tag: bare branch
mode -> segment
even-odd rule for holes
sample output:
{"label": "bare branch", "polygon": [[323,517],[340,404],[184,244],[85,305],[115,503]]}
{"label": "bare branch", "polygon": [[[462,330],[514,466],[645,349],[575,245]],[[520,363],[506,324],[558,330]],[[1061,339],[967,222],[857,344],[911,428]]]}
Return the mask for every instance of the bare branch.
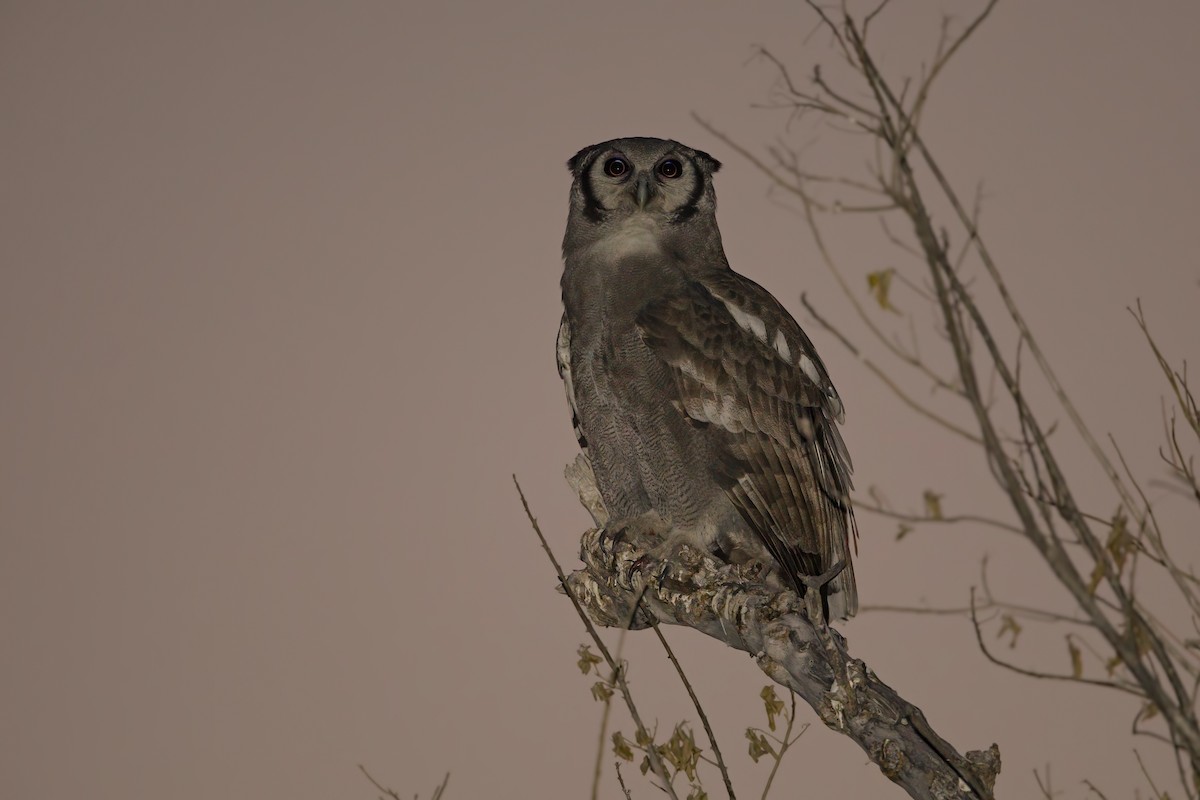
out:
{"label": "bare branch", "polygon": [[[853,87],[837,86],[816,66],[810,88],[793,84],[785,64],[764,50],[760,54],[774,65],[788,91],[779,104],[835,128],[849,120],[857,134],[869,136],[873,158],[864,169],[870,180],[809,174],[797,153],[781,143],[768,149],[770,159],[760,160],[700,119],[700,123],[802,202],[801,210],[821,256],[869,332],[896,359],[966,403],[979,433],[964,429],[901,391],[887,369],[866,356],[844,329],[835,328],[802,297],[807,310],[904,403],[930,421],[980,446],[992,477],[1005,494],[1014,515],[1014,523],[966,515],[908,514],[858,501],[857,506],[908,524],[976,522],[1025,537],[1069,594],[1080,614],[1041,617],[1093,629],[1111,655],[1098,651],[1087,637],[1073,633],[1067,638],[1073,674],[1061,675],[1018,667],[995,658],[984,645],[973,595],[970,614],[982,652],[995,663],[1033,677],[1095,684],[1145,698],[1145,714],[1160,714],[1168,736],[1136,727],[1134,732],[1168,742],[1179,767],[1183,793],[1193,798],[1200,783],[1200,726],[1195,705],[1200,681],[1199,638],[1183,640],[1147,608],[1137,590],[1151,579],[1162,588],[1158,569],[1164,570],[1200,634],[1200,583],[1190,566],[1178,563],[1153,506],[1115,441],[1105,446],[1091,432],[1055,374],[1020,311],[980,231],[983,188],[977,186],[969,210],[956,191],[919,130],[934,84],[998,4],[988,0],[960,34],[952,35],[949,19],[944,19],[932,61],[916,81],[886,78],[867,46],[867,34],[886,2],[856,18],[842,4],[839,13],[807,0],[834,47],[855,72]],[[925,262],[929,282],[872,272],[881,307],[891,313],[888,286],[905,285],[916,297],[931,301],[939,319],[937,331],[953,357],[954,377],[945,378],[922,358],[908,313],[911,344],[897,333],[886,335],[839,269],[817,224],[817,214],[850,210],[877,212],[886,237],[900,250]],[[1081,509],[1051,436],[1056,424],[1046,425],[1027,398],[1021,358],[1029,358],[1113,489],[1116,511],[1109,519]],[[1133,314],[1170,389],[1173,410],[1163,409],[1164,438],[1159,453],[1174,481],[1167,488],[1200,504],[1200,482],[1188,430],[1200,444],[1200,407],[1187,382],[1187,368],[1172,368],[1153,338],[1139,302]],[[983,314],[970,273],[977,261],[986,277],[981,290],[996,291],[1002,304],[999,326]],[[1103,681],[1082,677],[1082,647],[1087,649],[1117,680]],[[892,232],[882,211],[902,214],[910,225],[917,248]],[[925,186],[954,212],[948,226],[934,224]],[[1011,330],[1016,334],[1016,357],[998,343]],[[949,613],[960,609],[917,609],[912,613]],[[989,608],[1011,614],[989,594]],[[1043,791],[1050,795],[1048,771]]]}
{"label": "bare branch", "polygon": [[1066,675],[1053,674],[1027,669],[1002,660],[997,657],[988,649],[982,635],[982,630],[977,617],[974,599],[974,589],[972,589],[971,600],[971,618],[975,632],[978,646],[985,657],[993,663],[1016,673],[1036,678],[1089,684],[1117,690],[1137,696],[1142,697],[1142,693],[1132,688],[1113,682]]}
{"label": "bare branch", "polygon": [[815,310],[807,298],[806,294],[802,293],[801,302],[813,318],[825,329],[837,337],[849,351],[899,399],[911,409],[943,428],[976,444],[983,444],[978,437],[937,414],[912,398],[899,387],[892,378],[870,359],[865,356],[839,331]]}
{"label": "bare branch", "polygon": [[651,617],[652,626],[670,661],[675,668],[695,708],[704,728],[712,749],[729,798],[733,800],[735,796],[730,777],[709,720],[690,682],[687,678],[679,662],[661,630],[657,620]]}
{"label": "bare branch", "polygon": [[[516,476],[512,477],[524,510],[532,527],[555,570],[561,586],[579,615],[587,631],[616,678],[618,686],[639,734],[652,738],[648,730],[641,719],[622,671],[596,630],[580,599],[574,592],[571,584],[549,546],[535,517],[533,516]],[[663,791],[674,800],[678,800],[671,778],[656,749],[652,746],[646,749],[653,770],[660,780]],[[633,613],[637,611],[637,603],[632,603]],[[628,630],[632,625],[625,625]],[[614,620],[613,624],[622,620]]]}
{"label": "bare branch", "polygon": [[977,515],[968,514],[933,517],[925,515],[908,514],[885,508],[881,505],[869,503],[856,498],[853,502],[855,508],[863,510],[900,521],[915,523],[934,523],[951,525],[966,522],[981,524],[1011,533],[1021,535],[1025,532],[1013,525],[994,519]]}
{"label": "bare branch", "polygon": [[787,751],[807,730],[809,725],[805,724],[794,740],[791,735],[796,720],[796,692],[790,692],[791,707],[787,718],[788,722],[781,740],[779,740],[780,748],[774,759],[772,767],[764,786],[760,800],[766,800],[783,758]]}
{"label": "bare branch", "polygon": [[[368,772],[364,765],[359,764],[358,768],[373,786],[385,796],[394,800],[403,800],[396,791],[381,784]],[[443,780],[434,790],[431,796],[431,800],[441,800],[444,792],[448,784],[450,773],[447,772]]]}

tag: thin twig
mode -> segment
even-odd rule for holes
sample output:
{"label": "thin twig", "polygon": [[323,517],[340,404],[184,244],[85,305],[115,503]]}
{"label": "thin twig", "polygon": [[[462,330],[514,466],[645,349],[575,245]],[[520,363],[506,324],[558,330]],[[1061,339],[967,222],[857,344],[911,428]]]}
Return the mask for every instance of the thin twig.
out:
{"label": "thin twig", "polygon": [[787,725],[780,743],[780,750],[775,756],[773,765],[763,789],[761,800],[766,800],[774,779],[787,749],[808,730],[807,723],[794,740],[791,737],[795,719],[796,703],[795,692],[790,692],[791,706]]}
{"label": "thin twig", "polygon": [[[402,800],[396,791],[381,784],[368,772],[364,765],[358,763],[358,767],[363,774],[375,787],[378,790],[386,796],[395,800]],[[441,800],[443,794],[448,784],[450,774],[448,771],[442,781],[434,790],[431,796],[431,800]]]}
{"label": "thin twig", "polygon": [[884,371],[852,345],[846,337],[820,315],[807,299],[806,293],[802,293],[801,298],[802,304],[819,324],[838,338],[846,348],[871,372],[879,379],[906,405],[918,413],[949,431],[966,439],[975,444],[983,444],[978,437],[928,409],[905,393]]}
{"label": "thin twig", "polygon": [[[660,628],[658,621],[651,614],[652,626],[670,661],[675,668],[698,714],[710,743],[729,798],[734,800],[735,796],[730,777],[709,720],[692,686]],[[635,610],[642,600],[639,595],[638,603],[634,605]]]}
{"label": "thin twig", "polygon": [[1139,752],[1136,748],[1133,751],[1137,760],[1141,771],[1154,793],[1155,798],[1164,798],[1167,796],[1159,790],[1149,772]]}
{"label": "thin twig", "polygon": [[619,786],[626,800],[632,800],[632,796],[630,791],[625,785],[621,771],[620,763],[618,760],[614,765],[617,776]]}
{"label": "thin twig", "polygon": [[992,654],[985,642],[982,635],[982,630],[976,614],[976,605],[974,599],[974,587],[971,589],[971,619],[979,648],[986,658],[993,663],[1017,673],[1035,678],[1089,684],[1121,691],[1135,696],[1144,698],[1144,694],[1136,689],[1113,682],[1069,675],[1063,675],[1047,673],[1027,669],[1002,660]]}
{"label": "thin twig", "polygon": [[[592,791],[592,800],[598,800],[603,758],[607,748],[607,731],[611,708],[611,695],[605,695],[598,742],[596,759],[594,765]],[[613,686],[618,679],[617,670],[623,671],[622,653],[626,635],[640,606],[641,599],[648,587],[643,587],[638,595],[637,600],[631,607],[627,617],[620,629],[615,660],[618,666],[609,677],[608,683]]]}
{"label": "thin twig", "polygon": [[[625,677],[572,590],[566,576],[532,513],[515,474],[513,479],[523,507],[533,529],[552,564],[562,587],[575,608],[587,631],[618,680],[618,685],[638,732],[647,739],[651,738],[634,703]],[[672,781],[653,743],[646,750],[652,768],[662,783],[661,789],[673,800],[678,800]]]}
{"label": "thin twig", "polygon": [[[358,763],[358,767],[367,779],[381,792],[388,797],[393,798],[393,800],[401,800],[398,794],[395,790],[384,786],[377,781],[366,769],[364,765]],[[447,778],[448,781],[448,773]]]}
{"label": "thin twig", "polygon": [[1019,535],[1024,535],[1024,531],[1014,525],[990,518],[977,515],[968,514],[933,517],[926,515],[908,514],[891,510],[856,498],[853,503],[856,510],[860,509],[899,521],[917,523],[956,524],[966,522],[981,524]]}
{"label": "thin twig", "polygon": [[1032,769],[1037,784],[1044,800],[1055,800],[1051,782],[1050,767],[1048,763],[1046,766],[1046,779],[1044,784],[1040,774],[1036,768]]}

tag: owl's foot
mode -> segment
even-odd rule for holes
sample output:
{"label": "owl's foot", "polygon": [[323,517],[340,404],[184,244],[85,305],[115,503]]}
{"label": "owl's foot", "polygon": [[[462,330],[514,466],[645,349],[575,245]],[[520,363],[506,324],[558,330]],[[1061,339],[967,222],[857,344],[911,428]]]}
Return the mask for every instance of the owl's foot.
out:
{"label": "owl's foot", "polygon": [[603,552],[611,555],[614,551],[617,545],[621,544],[625,537],[625,528],[614,528],[606,524],[599,530],[597,543],[600,550]]}
{"label": "owl's foot", "polygon": [[635,517],[629,517],[613,521],[603,527],[600,532],[599,545],[608,552],[613,552],[616,546],[628,540],[638,540],[648,536],[660,537],[667,527],[662,517],[655,512],[651,511]]}

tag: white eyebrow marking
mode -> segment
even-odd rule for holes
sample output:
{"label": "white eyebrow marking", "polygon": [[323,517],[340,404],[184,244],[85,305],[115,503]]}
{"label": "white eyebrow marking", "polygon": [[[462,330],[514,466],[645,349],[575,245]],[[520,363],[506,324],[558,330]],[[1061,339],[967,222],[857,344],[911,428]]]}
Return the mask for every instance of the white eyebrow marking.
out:
{"label": "white eyebrow marking", "polygon": [[737,324],[744,329],[754,334],[764,344],[768,343],[765,322],[758,317],[745,311],[732,302],[718,296],[727,308]]}
{"label": "white eyebrow marking", "polygon": [[790,362],[791,358],[790,349],[781,329],[777,331],[774,342],[774,347],[778,353],[782,356],[784,360]]}

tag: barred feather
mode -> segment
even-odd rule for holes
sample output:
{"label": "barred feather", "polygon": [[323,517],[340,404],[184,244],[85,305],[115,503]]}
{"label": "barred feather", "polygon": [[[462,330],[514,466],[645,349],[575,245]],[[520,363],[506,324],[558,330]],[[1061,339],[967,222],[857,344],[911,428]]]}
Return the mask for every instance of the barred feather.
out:
{"label": "barred feather", "polygon": [[645,343],[675,371],[678,407],[694,421],[716,425],[729,434],[726,457],[714,466],[714,474],[743,517],[799,589],[799,576],[819,575],[841,559],[847,565],[830,587],[829,606],[834,616],[851,616],[857,611],[857,593],[850,557],[851,537],[857,534],[849,501],[852,465],[836,424],[843,418],[843,406],[815,349],[793,318],[764,288],[730,270],[693,281],[688,292],[650,302],[637,318]]}

